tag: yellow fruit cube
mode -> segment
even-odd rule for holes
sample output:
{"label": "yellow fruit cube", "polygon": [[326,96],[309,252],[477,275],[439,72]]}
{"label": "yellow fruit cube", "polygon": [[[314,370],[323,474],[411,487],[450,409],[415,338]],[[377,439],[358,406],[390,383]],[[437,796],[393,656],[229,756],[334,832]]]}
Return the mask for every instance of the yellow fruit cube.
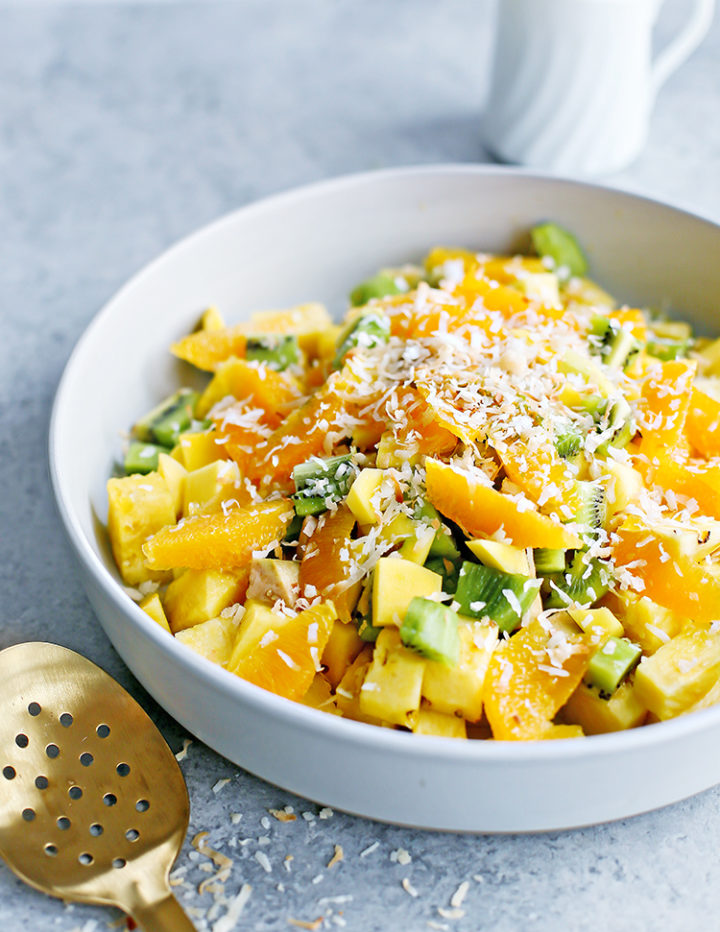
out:
{"label": "yellow fruit cube", "polygon": [[228,572],[216,570],[189,570],[184,572],[169,585],[165,593],[164,605],[173,634],[220,615],[222,610],[243,598],[247,586],[248,572],[245,568],[237,572]]}
{"label": "yellow fruit cube", "polygon": [[623,637],[625,632],[622,624],[608,608],[603,607],[598,609],[568,609],[567,613],[582,631],[590,635],[594,641],[605,640],[609,637]]}
{"label": "yellow fruit cube", "polygon": [[417,564],[422,565],[426,562],[433,544],[436,532],[433,528],[422,522],[412,522],[413,526],[411,533],[407,536],[398,552],[402,558]]}
{"label": "yellow fruit cube", "polygon": [[584,737],[584,733],[583,729],[580,725],[570,724],[555,724],[551,723],[539,736],[541,740],[552,740]]}
{"label": "yellow fruit cube", "polygon": [[663,720],[676,716],[698,701],[713,685],[720,675],[720,634],[713,634],[708,629],[692,628],[685,631],[662,646],[650,657],[645,658],[638,666],[635,676],[635,687],[639,698],[649,710]]}
{"label": "yellow fruit cube", "polygon": [[409,720],[413,733],[418,734],[455,738],[467,739],[467,730],[465,721],[461,718],[439,712],[423,707],[416,712],[410,713]]}
{"label": "yellow fruit cube", "polygon": [[520,280],[523,291],[530,300],[536,301],[546,306],[558,306],[560,302],[559,288],[557,274],[550,272],[532,273],[523,275]]}
{"label": "yellow fruit cube", "polygon": [[372,596],[372,622],[374,626],[400,625],[410,602],[415,597],[431,597],[442,592],[442,576],[410,561],[401,558],[389,557],[379,559],[374,570]]}
{"label": "yellow fruit cube", "polygon": [[469,621],[461,623],[458,629],[460,637],[460,652],[458,664],[452,667],[435,661],[427,661],[422,686],[422,694],[435,711],[459,716],[472,722],[480,721],[483,709],[483,686],[491,655],[498,642],[498,626]]}
{"label": "yellow fruit cube", "polygon": [[158,457],[158,473],[165,479],[173,501],[176,517],[180,517],[183,509],[183,497],[185,477],[187,474],[187,470],[180,462],[169,455],[161,452]]}
{"label": "yellow fruit cube", "polygon": [[615,607],[615,613],[623,625],[626,636],[640,645],[645,654],[653,654],[663,645],[679,634],[688,621],[670,609],[660,606],[646,597],[638,598],[633,596],[625,598],[621,597]]}
{"label": "yellow fruit cube", "polygon": [[108,531],[115,560],[123,580],[127,585],[134,586],[149,580],[162,582],[170,577],[163,571],[152,571],[146,568],[142,547],[146,540],[162,528],[176,523],[173,500],[165,480],[156,471],[145,475],[133,475],[122,478],[110,478],[107,483],[109,505],[108,516]]}
{"label": "yellow fruit cube", "polygon": [[216,442],[217,434],[213,431],[184,433],[180,436],[178,445],[173,449],[171,455],[179,461],[189,471],[193,471],[225,457],[222,447]]}
{"label": "yellow fruit cube", "polygon": [[269,632],[283,625],[288,619],[273,612],[267,605],[253,599],[248,599],[245,603],[245,610],[236,634],[232,656],[229,666],[231,670],[250,650],[256,644]]}
{"label": "yellow fruit cube", "polygon": [[227,665],[230,657],[237,628],[237,624],[233,618],[216,617],[189,628],[178,631],[175,638],[212,662],[223,666]]}
{"label": "yellow fruit cube", "polygon": [[627,464],[618,462],[609,457],[602,463],[605,471],[604,484],[606,492],[606,502],[609,517],[625,511],[629,505],[635,502],[640,496],[644,488],[643,480],[639,472]]}
{"label": "yellow fruit cube", "polygon": [[294,606],[299,594],[299,583],[300,565],[297,561],[263,558],[254,558],[251,564],[248,591],[247,595],[249,599],[254,599],[272,604],[281,599],[289,608]]}
{"label": "yellow fruit cube", "polygon": [[376,642],[372,662],[360,690],[360,709],[365,714],[394,724],[408,726],[410,713],[416,711],[420,705],[422,683],[426,661],[419,655],[402,644],[399,633],[395,628],[388,628],[380,633]]}
{"label": "yellow fruit cube", "polygon": [[346,671],[335,691],[335,700],[338,708],[343,716],[350,719],[376,725],[382,725],[381,720],[368,715],[364,715],[360,707],[360,690],[372,662],[373,654],[373,646],[367,645],[360,653]]}
{"label": "yellow fruit cube", "polygon": [[224,329],[226,326],[224,319],[218,309],[211,306],[205,310],[201,317],[199,329],[205,331],[215,331]]}
{"label": "yellow fruit cube", "polygon": [[647,708],[639,698],[633,684],[627,680],[615,691],[609,699],[602,698],[596,690],[584,683],[580,684],[566,704],[561,715],[567,722],[580,725],[585,733],[589,735],[613,732],[633,728],[643,723],[647,713]]}
{"label": "yellow fruit cube", "polygon": [[340,683],[348,668],[365,646],[365,642],[359,637],[354,624],[335,620],[329,638],[322,655],[321,662],[327,669],[325,676],[334,688]]}
{"label": "yellow fruit cube", "polygon": [[362,525],[369,525],[376,524],[380,518],[380,512],[373,501],[382,484],[385,474],[382,469],[366,468],[361,470],[351,487],[346,500],[347,505],[357,520]]}
{"label": "yellow fruit cube", "polygon": [[467,540],[467,546],[480,562],[487,566],[506,573],[528,576],[534,576],[525,550],[507,544],[489,540],[478,540]]}
{"label": "yellow fruit cube", "polygon": [[170,627],[158,593],[153,593],[144,597],[139,603],[139,607],[144,611],[161,627],[170,633]]}
{"label": "yellow fruit cube", "polygon": [[183,513],[186,517],[198,513],[218,510],[223,501],[230,500],[236,495],[241,481],[239,468],[235,462],[227,460],[216,460],[216,461],[186,474],[184,483],[183,498]]}
{"label": "yellow fruit cube", "polygon": [[336,705],[330,684],[323,674],[318,673],[315,676],[307,692],[300,701],[304,704],[330,714],[340,715],[341,714]]}

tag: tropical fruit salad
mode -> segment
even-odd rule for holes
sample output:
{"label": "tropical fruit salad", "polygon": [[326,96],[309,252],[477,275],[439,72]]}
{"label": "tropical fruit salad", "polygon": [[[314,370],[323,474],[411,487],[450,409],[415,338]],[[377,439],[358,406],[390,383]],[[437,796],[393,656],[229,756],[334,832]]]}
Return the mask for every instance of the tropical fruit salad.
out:
{"label": "tropical fruit salad", "polygon": [[122,580],[147,614],[183,644],[235,675],[283,697],[359,722],[445,737],[514,740],[568,738],[626,729],[671,718],[720,701],[720,342],[695,338],[688,324],[618,302],[586,277],[586,257],[571,233],[547,222],[531,230],[534,255],[490,255],[459,248],[434,248],[420,265],[385,269],[353,289],[344,322],[337,325],[319,303],[256,313],[245,323],[227,326],[216,309],[206,310],[197,329],[170,347],[173,354],[210,374],[204,392],[182,388],[133,425],[121,475],[108,480],[108,531]]}

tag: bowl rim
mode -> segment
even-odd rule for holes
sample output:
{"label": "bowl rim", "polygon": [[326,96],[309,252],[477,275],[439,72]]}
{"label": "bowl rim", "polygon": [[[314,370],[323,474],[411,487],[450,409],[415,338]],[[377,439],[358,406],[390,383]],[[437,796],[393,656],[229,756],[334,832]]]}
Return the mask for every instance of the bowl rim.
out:
{"label": "bowl rim", "polygon": [[128,617],[158,648],[167,650],[172,661],[187,674],[199,678],[204,685],[230,694],[233,699],[286,723],[335,741],[422,758],[437,758],[469,765],[483,764],[558,763],[575,759],[620,754],[663,744],[707,730],[720,723],[720,707],[704,709],[685,716],[624,731],[588,736],[590,740],[512,741],[453,741],[442,737],[411,734],[342,718],[276,695],[238,677],[200,655],[165,632],[126,593],[88,541],[66,491],[60,464],[60,424],[76,365],[104,319],[113,314],[116,305],[166,261],[194,247],[196,242],[243,218],[314,197],[378,182],[447,175],[477,177],[497,175],[584,189],[604,193],[678,213],[720,231],[720,223],[674,203],[606,184],[528,169],[488,164],[436,164],[403,166],[345,174],[301,185],[254,200],[221,216],[183,236],[143,266],[104,302],[85,328],[66,361],[55,395],[50,416],[48,442],[49,471],[56,504],[68,538],[79,560],[117,610]]}

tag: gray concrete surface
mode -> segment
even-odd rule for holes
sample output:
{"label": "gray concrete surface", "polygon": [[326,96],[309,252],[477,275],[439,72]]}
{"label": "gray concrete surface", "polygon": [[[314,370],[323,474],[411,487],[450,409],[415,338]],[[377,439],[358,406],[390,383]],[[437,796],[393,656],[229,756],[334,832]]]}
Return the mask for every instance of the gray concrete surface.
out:
{"label": "gray concrete surface", "polygon": [[[98,307],[140,266],[196,226],[268,192],[347,172],[410,163],[486,161],[479,121],[487,77],[490,13],[486,0],[245,0],[187,3],[0,2],[0,648],[29,639],[52,639],[83,652],[118,678],[150,712],[175,751],[186,736],[141,689],[112,650],[86,602],[50,493],[46,462],[46,436],[52,396],[69,352]],[[229,901],[248,883],[253,889],[237,929],[285,930],[296,920],[359,932],[378,930],[699,930],[720,929],[720,789],[627,822],[573,832],[532,837],[461,837],[389,827],[320,809],[253,778],[194,741],[182,765],[192,800],[191,835],[209,829],[211,843],[235,859],[224,893]],[[662,89],[646,150],[635,165],[611,182],[675,201],[720,221],[720,26],[719,21],[691,61]],[[0,863],[0,930],[103,930],[120,919],[117,912],[55,902],[27,888]],[[186,845],[177,865],[184,871],[177,891],[186,906],[199,910],[198,928],[221,930],[228,903],[197,891],[208,861]],[[684,5],[671,0],[659,27],[659,42],[674,32]],[[470,884],[460,912],[443,914],[462,881]],[[299,818],[279,823],[266,810],[290,805]],[[327,869],[336,844],[342,847],[345,859]]]}

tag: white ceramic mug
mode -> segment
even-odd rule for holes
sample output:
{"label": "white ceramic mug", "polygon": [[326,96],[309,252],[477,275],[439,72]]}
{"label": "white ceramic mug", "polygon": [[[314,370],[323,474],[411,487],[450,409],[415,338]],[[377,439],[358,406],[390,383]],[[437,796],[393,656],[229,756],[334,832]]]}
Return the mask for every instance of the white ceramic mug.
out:
{"label": "white ceramic mug", "polygon": [[498,0],[494,59],[489,98],[485,118],[485,142],[494,155],[505,161],[566,173],[594,175],[621,170],[637,156],[645,143],[654,96],[665,79],[687,58],[703,38],[711,23],[716,0],[692,0],[692,13],[685,26],[653,62],[651,49],[652,31],[662,0]]}

